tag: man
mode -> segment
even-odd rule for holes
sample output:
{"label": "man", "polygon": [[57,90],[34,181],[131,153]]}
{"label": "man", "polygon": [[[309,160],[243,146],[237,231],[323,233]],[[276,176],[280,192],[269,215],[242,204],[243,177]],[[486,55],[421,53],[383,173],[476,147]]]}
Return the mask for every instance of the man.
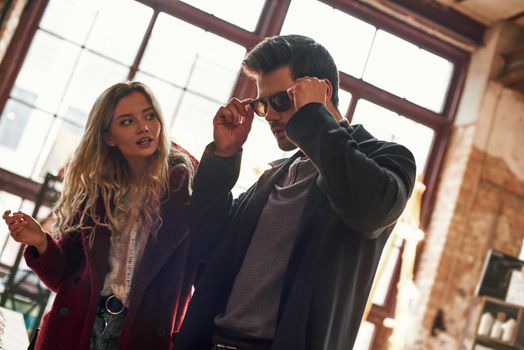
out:
{"label": "man", "polygon": [[[332,58],[325,48],[310,38],[297,35],[269,37],[260,43],[245,57],[243,71],[256,81],[259,99],[241,101],[234,99],[219,109],[214,119],[214,141],[206,148],[194,181],[193,204],[193,237],[211,235],[220,241],[197,285],[180,333],[175,340],[175,349],[273,349],[277,350],[310,349],[348,350],[353,346],[382,250],[411,193],[415,179],[414,157],[405,147],[391,142],[378,141],[361,126],[350,126],[338,110],[338,71]],[[250,189],[233,202],[230,191],[238,178],[242,146],[248,137],[254,112],[267,120],[280,148],[286,151],[299,149],[293,156],[273,164]]]}

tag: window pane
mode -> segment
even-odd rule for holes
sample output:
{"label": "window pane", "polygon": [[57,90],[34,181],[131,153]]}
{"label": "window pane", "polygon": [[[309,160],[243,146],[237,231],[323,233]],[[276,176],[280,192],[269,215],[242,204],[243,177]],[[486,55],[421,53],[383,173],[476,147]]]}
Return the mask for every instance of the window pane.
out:
{"label": "window pane", "polygon": [[396,95],[410,100],[436,112],[441,112],[443,103],[449,83],[453,66],[446,60],[421,49],[414,45],[385,31],[378,30],[363,77],[364,80]]}
{"label": "window pane", "polygon": [[[29,52],[15,83],[15,89],[11,92],[12,96],[45,110],[52,114],[56,113],[60,100],[62,97],[68,80],[71,74],[76,58],[80,52],[80,48],[41,31],[37,31]],[[29,100],[26,97],[31,96]]]}
{"label": "window pane", "polygon": [[[211,34],[207,33],[204,45],[196,60],[191,74],[188,78],[188,89],[205,95],[216,100],[224,103],[228,101],[240,70],[240,65],[245,53],[244,48],[220,38]],[[222,53],[222,50],[227,51],[229,55],[217,55],[217,51]]]}
{"label": "window pane", "polygon": [[41,156],[36,167],[34,177],[42,182],[45,177],[46,173],[58,174],[73,154],[80,141],[84,131],[84,128],[56,117],[48,137],[41,153]]}
{"label": "window pane", "polygon": [[266,120],[255,115],[250,133],[246,142],[243,148],[242,166],[240,175],[235,188],[237,195],[250,187],[264,171],[270,168],[269,162],[288,156],[296,151],[286,152],[279,149],[277,142],[270,129],[270,127]]}
{"label": "window pane", "polygon": [[185,148],[199,160],[206,145],[212,141],[212,128],[213,130],[212,120],[219,107],[218,103],[209,100],[191,93],[185,92],[181,97],[181,104],[170,133],[175,141]]}
{"label": "window pane", "polygon": [[434,131],[430,128],[399,115],[391,111],[365,100],[359,100],[352,123],[353,124],[361,124],[371,133],[379,139],[387,141],[393,141],[402,144],[408,148],[414,155],[417,167],[417,174],[423,173],[432,143],[434,136]]}
{"label": "window pane", "polygon": [[60,105],[59,115],[83,127],[93,104],[98,96],[107,88],[116,83],[126,79],[128,72],[128,68],[96,55],[84,50],[74,72],[64,100]]}
{"label": "window pane", "polygon": [[82,0],[51,0],[47,6],[43,17],[40,23],[40,27],[79,44],[83,44],[86,39],[97,13],[98,8],[104,0],[92,0],[88,1]]}
{"label": "window pane", "polygon": [[180,104],[182,91],[181,89],[163,81],[155,78],[145,73],[138,71],[135,77],[135,80],[146,84],[153,92],[161,107],[162,113],[168,130],[171,130],[174,120],[174,116]]}
{"label": "window pane", "polygon": [[347,14],[315,0],[292,0],[281,34],[302,34],[313,38],[327,48],[333,57],[339,70],[359,78],[362,76],[365,64],[373,39],[376,30],[374,26],[353,17]]}
{"label": "window pane", "polygon": [[386,245],[381,257],[379,264],[379,269],[374,281],[376,284],[374,293],[372,299],[373,304],[382,306],[385,304],[388,291],[391,286],[391,284],[394,272],[400,253],[400,247],[402,240],[392,236]]}
{"label": "window pane", "polygon": [[96,16],[94,25],[87,41],[86,46],[111,58],[130,66],[134,60],[151,17],[152,9],[135,1],[125,0],[113,0],[104,2]]}
{"label": "window pane", "polygon": [[443,58],[422,49],[418,49],[416,57],[416,62],[412,67],[413,71],[410,77],[411,81],[406,90],[406,98],[411,101],[436,112],[441,112],[446,97],[454,67],[452,63]]}
{"label": "window pane", "polygon": [[185,87],[221,102],[227,101],[230,95],[233,84],[236,80],[245,51],[243,47],[177,19],[161,14],[158,19],[156,25],[142,61],[141,70],[171,82],[180,87]]}
{"label": "window pane", "polygon": [[413,121],[403,116],[399,115],[397,121],[396,142],[404,145],[413,153],[417,168],[417,174],[421,174],[425,173],[425,169],[435,134],[434,130],[426,126]]}
{"label": "window pane", "polygon": [[0,118],[0,135],[14,135],[6,141],[0,140],[0,167],[25,177],[30,177],[35,166],[35,163],[49,131],[53,118],[51,115],[29,107],[13,100],[9,99]]}
{"label": "window pane", "polygon": [[250,31],[254,31],[265,1],[263,0],[250,0],[247,9],[245,4],[239,5],[238,0],[223,0],[219,1],[201,0],[184,0],[184,2],[203,11],[207,12],[217,17],[225,20],[238,26]]}

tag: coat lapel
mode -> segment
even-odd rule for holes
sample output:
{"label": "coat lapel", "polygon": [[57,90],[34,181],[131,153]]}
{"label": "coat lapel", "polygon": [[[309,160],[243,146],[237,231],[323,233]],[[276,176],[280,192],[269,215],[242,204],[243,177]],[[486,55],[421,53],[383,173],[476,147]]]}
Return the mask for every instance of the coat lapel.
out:
{"label": "coat lapel", "polygon": [[243,214],[240,218],[238,234],[241,235],[238,237],[239,247],[236,261],[237,263],[237,268],[239,269],[250,243],[260,216],[270,194],[279,180],[288,170],[289,166],[300,154],[298,151],[296,154],[263,173],[256,183],[256,188],[253,193],[253,197],[249,201]]}
{"label": "coat lapel", "polygon": [[[95,229],[93,243],[91,247],[89,236],[92,230],[88,229],[84,229],[82,233],[84,252],[86,259],[86,263],[90,268],[90,276],[92,284],[92,292],[99,295],[103,285],[106,274],[108,270],[108,260],[110,245],[110,239],[111,233],[108,227],[98,226]],[[106,211],[101,198],[97,201],[96,214],[99,218],[106,218]],[[91,226],[95,224],[90,220],[87,224],[87,226]]]}
{"label": "coat lapel", "polygon": [[175,205],[178,201],[174,193],[162,211],[163,224],[156,236],[150,236],[143,251],[143,255],[137,270],[135,270],[133,288],[130,303],[134,300],[141,300],[145,291],[154,278],[157,276],[161,269],[171,257],[180,245],[188,236],[189,232],[185,216],[187,216],[187,208],[182,205]]}
{"label": "coat lapel", "polygon": [[92,247],[89,243],[89,230],[85,230],[82,235],[84,251],[86,258],[86,263],[90,268],[90,276],[92,284],[92,291],[99,294],[102,288],[106,273],[108,270],[108,259],[110,244],[110,232],[108,228],[104,227],[99,227],[95,229],[95,235]]}

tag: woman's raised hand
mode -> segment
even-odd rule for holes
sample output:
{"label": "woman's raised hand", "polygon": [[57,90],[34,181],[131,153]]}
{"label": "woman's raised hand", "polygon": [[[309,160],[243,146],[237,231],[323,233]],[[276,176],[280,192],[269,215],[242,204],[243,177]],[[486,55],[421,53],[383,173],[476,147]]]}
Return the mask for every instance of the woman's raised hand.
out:
{"label": "woman's raised hand", "polygon": [[34,246],[38,250],[40,254],[43,254],[47,248],[47,234],[36,220],[30,216],[20,211],[12,214],[10,210],[4,212],[2,217],[8,226],[11,235],[15,241],[28,245]]}

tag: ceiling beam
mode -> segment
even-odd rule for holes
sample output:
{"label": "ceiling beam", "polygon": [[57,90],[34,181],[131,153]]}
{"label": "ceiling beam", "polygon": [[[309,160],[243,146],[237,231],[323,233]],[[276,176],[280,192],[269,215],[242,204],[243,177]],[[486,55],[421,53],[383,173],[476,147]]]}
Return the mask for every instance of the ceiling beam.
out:
{"label": "ceiling beam", "polygon": [[261,40],[259,36],[245,29],[239,27],[215,16],[183,2],[184,1],[162,0],[135,0],[150,7],[159,12],[164,12],[198,27],[204,28],[208,31],[225,38],[239,45],[247,47],[253,47]]}
{"label": "ceiling beam", "polygon": [[487,28],[484,24],[472,18],[467,16],[451,7],[445,5],[433,0],[362,0],[372,5],[375,3],[391,9],[402,17],[407,18],[431,29],[436,30],[449,37],[466,45],[480,46],[483,45],[484,34]]}

